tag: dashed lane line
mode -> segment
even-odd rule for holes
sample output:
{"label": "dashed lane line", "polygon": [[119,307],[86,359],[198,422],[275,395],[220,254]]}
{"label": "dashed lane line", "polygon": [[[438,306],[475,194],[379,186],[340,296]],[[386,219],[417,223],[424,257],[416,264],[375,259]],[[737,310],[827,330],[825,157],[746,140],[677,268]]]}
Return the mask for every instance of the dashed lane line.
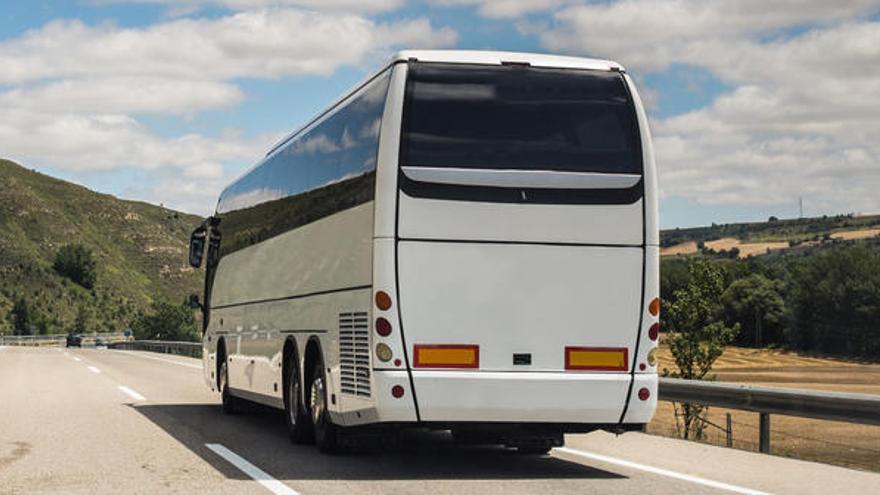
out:
{"label": "dashed lane line", "polygon": [[87,368],[92,372],[97,374],[102,372],[95,366],[87,366]]}
{"label": "dashed lane line", "polygon": [[147,399],[142,395],[130,388],[119,384],[118,389],[120,390],[130,397],[136,401],[144,401]]}
{"label": "dashed lane line", "polygon": [[565,447],[555,448],[554,451],[602,462],[639,470],[662,476],[676,479],[731,492],[747,495],[769,495],[768,493],[739,486],[681,473],[674,471],[598,454]]}
{"label": "dashed lane line", "polygon": [[205,444],[206,447],[247,475],[259,483],[268,490],[277,495],[299,495],[299,493],[271,476],[221,444]]}

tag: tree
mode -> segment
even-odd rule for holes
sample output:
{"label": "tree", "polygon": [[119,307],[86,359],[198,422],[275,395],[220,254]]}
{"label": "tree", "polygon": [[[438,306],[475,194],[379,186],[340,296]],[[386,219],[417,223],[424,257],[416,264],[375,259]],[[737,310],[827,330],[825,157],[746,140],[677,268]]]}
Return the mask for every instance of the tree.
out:
{"label": "tree", "polygon": [[196,329],[195,320],[192,309],[185,305],[176,305],[161,301],[154,301],[151,306],[150,313],[139,313],[131,324],[136,339],[143,340],[174,340],[193,341],[197,340],[198,333]]}
{"label": "tree", "polygon": [[[713,263],[701,260],[693,260],[688,265],[690,278],[687,286],[675,292],[675,301],[668,305],[666,322],[670,326],[667,341],[678,371],[671,372],[664,370],[667,375],[680,378],[699,380],[705,379],[715,361],[721,356],[725,348],[735,337],[739,330],[738,324],[730,327],[724,324],[721,297],[724,291],[724,283],[721,270]],[[702,438],[704,423],[700,418],[704,407],[686,403],[676,407],[677,424],[684,438]]]}
{"label": "tree", "polygon": [[70,279],[85,288],[90,290],[94,288],[97,276],[96,269],[96,263],[93,257],[92,251],[80,244],[70,244],[61,247],[57,253],[54,262],[53,267],[57,273]]}
{"label": "tree", "polygon": [[738,342],[760,348],[770,341],[780,344],[781,338],[781,326],[785,312],[785,306],[782,294],[785,284],[780,280],[772,280],[759,273],[755,273],[743,278],[736,280],[727,288],[722,297],[726,320],[730,323],[738,323],[745,331],[740,333]]}
{"label": "tree", "polygon": [[79,306],[77,313],[71,333],[76,334],[85,334],[89,332],[91,316],[88,310],[83,306]]}
{"label": "tree", "polygon": [[877,323],[880,319],[880,254],[862,247],[852,247],[827,252],[798,261],[790,269],[790,278],[788,298],[792,319],[789,339],[796,348],[821,352],[863,356],[874,359],[880,357],[880,327]]}
{"label": "tree", "polygon": [[9,315],[13,328],[13,335],[33,335],[34,331],[34,325],[31,308],[24,297],[21,296],[17,298]]}

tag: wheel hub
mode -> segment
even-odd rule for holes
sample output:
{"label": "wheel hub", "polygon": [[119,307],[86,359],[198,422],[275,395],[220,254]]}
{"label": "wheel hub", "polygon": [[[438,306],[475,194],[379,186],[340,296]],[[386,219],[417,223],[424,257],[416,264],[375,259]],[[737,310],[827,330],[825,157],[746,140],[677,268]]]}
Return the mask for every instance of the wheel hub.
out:
{"label": "wheel hub", "polygon": [[311,413],[313,424],[318,424],[324,413],[325,407],[323,378],[319,377],[313,381],[310,392],[311,400]]}

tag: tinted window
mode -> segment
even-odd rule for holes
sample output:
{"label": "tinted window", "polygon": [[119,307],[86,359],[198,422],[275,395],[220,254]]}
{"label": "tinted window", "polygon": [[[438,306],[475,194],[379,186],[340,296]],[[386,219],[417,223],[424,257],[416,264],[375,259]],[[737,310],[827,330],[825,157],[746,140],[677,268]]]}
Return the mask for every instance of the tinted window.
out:
{"label": "tinted window", "polygon": [[340,211],[371,201],[374,197],[374,185],[379,132],[389,78],[388,71],[369,84],[367,88],[317,125],[287,142],[256,168],[227,188],[222,194],[218,204],[219,230],[221,234],[220,257],[235,251]]}
{"label": "tinted window", "polygon": [[642,173],[640,138],[633,105],[622,75],[616,72],[498,66],[414,63],[410,65],[404,114],[402,165],[417,166],[497,169],[525,169],[619,173]]}

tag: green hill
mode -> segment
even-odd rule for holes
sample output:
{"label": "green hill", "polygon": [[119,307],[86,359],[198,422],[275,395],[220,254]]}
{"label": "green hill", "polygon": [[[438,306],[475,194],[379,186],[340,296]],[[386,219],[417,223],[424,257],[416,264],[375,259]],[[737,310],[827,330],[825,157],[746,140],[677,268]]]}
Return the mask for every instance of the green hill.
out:
{"label": "green hill", "polygon": [[[97,331],[118,331],[126,327],[137,312],[146,309],[155,299],[181,303],[188,293],[199,292],[202,276],[187,265],[186,252],[190,232],[201,221],[199,217],[140,202],[123,200],[29,170],[7,160],[0,160],[0,333],[11,333],[11,325],[5,317],[18,297],[24,297],[43,318],[47,333],[63,333],[70,329],[80,307],[90,315],[89,329]],[[92,251],[97,262],[97,282],[93,290],[87,290],[55,272],[52,264],[59,248],[67,244],[82,244]]]}
{"label": "green hill", "polygon": [[781,241],[796,244],[807,241],[820,241],[824,236],[842,232],[875,228],[880,227],[880,215],[861,216],[845,215],[837,215],[810,218],[788,219],[777,219],[773,217],[765,222],[722,224],[713,224],[709,226],[690,228],[679,228],[663,230],[660,234],[662,248],[692,241],[698,242],[726,238],[735,238],[745,242],[768,242]]}

